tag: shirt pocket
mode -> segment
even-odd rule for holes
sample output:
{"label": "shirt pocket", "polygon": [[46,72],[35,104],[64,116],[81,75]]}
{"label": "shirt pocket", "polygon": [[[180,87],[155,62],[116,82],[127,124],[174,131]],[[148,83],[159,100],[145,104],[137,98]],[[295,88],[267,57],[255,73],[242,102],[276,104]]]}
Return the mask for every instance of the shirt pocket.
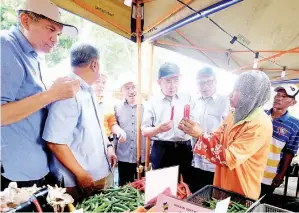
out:
{"label": "shirt pocket", "polygon": [[218,129],[223,121],[224,117],[223,113],[215,110],[209,110],[207,114],[207,128],[208,128],[210,132],[212,132]]}

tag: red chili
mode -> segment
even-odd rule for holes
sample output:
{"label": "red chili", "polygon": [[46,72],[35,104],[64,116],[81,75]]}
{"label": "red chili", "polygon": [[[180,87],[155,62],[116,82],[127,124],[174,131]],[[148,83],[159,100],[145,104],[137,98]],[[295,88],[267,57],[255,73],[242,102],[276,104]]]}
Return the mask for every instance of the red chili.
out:
{"label": "red chili", "polygon": [[190,106],[188,103],[186,106],[185,104],[184,111],[184,118],[189,119],[190,119]]}
{"label": "red chili", "polygon": [[171,113],[170,121],[171,120],[173,120],[174,116],[174,106],[172,106]]}

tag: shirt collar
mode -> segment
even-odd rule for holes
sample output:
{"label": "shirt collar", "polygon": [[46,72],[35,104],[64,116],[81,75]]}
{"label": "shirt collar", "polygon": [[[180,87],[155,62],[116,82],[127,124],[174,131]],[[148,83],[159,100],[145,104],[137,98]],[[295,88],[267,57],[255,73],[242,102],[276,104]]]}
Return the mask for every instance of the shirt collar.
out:
{"label": "shirt collar", "polygon": [[200,95],[198,99],[201,100],[210,99],[211,98],[214,102],[218,97],[218,95],[216,91],[213,95],[207,98],[204,98],[201,96]]}
{"label": "shirt collar", "polygon": [[72,71],[71,75],[73,78],[74,79],[78,79],[80,81],[80,85],[81,89],[86,90],[92,91],[92,87],[85,81],[80,77],[74,73]]}
{"label": "shirt collar", "polygon": [[15,26],[12,26],[10,30],[13,35],[17,38],[20,45],[22,49],[26,54],[30,53],[32,55],[36,58],[38,57],[38,55],[29,42],[25,37],[21,31]]}
{"label": "shirt collar", "polygon": [[[291,114],[287,111],[285,114],[278,118],[278,120],[285,121],[287,121],[289,119],[290,115]],[[273,111],[273,108],[272,108],[266,113],[269,115],[271,115]]]}
{"label": "shirt collar", "polygon": [[123,101],[124,106],[136,107],[137,106],[137,102],[135,105],[131,106],[129,104],[127,100],[125,98]]}
{"label": "shirt collar", "polygon": [[253,120],[263,112],[263,108],[261,107],[260,107],[256,109],[251,113],[244,119],[236,123],[235,126],[240,125],[246,122],[252,121]]}
{"label": "shirt collar", "polygon": [[[160,90],[158,93],[158,95],[161,100],[165,100],[166,98],[166,97],[162,91]],[[179,94],[181,93],[178,93],[173,97],[179,99],[181,95]]]}

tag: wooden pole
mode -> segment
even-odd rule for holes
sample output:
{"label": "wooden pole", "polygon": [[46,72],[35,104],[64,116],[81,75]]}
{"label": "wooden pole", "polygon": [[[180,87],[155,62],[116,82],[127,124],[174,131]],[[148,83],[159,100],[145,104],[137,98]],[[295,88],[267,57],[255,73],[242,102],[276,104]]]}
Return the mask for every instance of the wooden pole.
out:
{"label": "wooden pole", "polygon": [[[154,46],[152,42],[150,45],[150,60],[149,67],[148,90],[148,96],[149,98],[152,94],[152,88],[153,70],[153,62]],[[151,139],[150,137],[146,137],[146,148],[145,165],[145,170],[147,171],[151,170],[150,161],[150,151]]]}
{"label": "wooden pole", "polygon": [[138,2],[137,0],[136,7],[136,34],[138,50],[138,76],[137,95],[137,169],[138,179],[141,179],[141,174],[143,170],[143,168],[141,164],[141,151],[142,145],[141,140],[142,142],[141,131],[141,112],[142,108],[141,101],[142,103],[141,83],[141,76],[142,72],[141,67],[141,40],[142,32],[141,25],[142,15],[142,11],[139,0]]}

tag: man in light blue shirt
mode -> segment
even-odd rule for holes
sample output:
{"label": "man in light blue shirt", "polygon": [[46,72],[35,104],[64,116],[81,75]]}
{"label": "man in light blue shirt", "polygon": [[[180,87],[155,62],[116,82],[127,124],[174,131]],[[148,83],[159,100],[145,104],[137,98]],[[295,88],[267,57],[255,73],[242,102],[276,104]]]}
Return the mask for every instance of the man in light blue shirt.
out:
{"label": "man in light blue shirt", "polygon": [[41,136],[46,118],[47,114],[46,106],[52,102],[66,98],[73,97],[79,88],[80,82],[64,78],[55,82],[49,90],[46,90],[41,74],[38,53],[46,53],[50,52],[57,42],[57,37],[65,30],[66,26],[59,22],[60,17],[58,7],[47,0],[26,0],[18,15],[19,27],[13,27],[7,32],[2,32],[0,37],[1,41],[1,161],[4,171],[1,172],[1,190],[5,189],[11,181],[16,181],[19,187],[29,187],[36,183],[39,186],[50,184],[47,148]]}
{"label": "man in light blue shirt", "polygon": [[100,76],[99,54],[96,48],[87,44],[81,44],[73,48],[71,52],[71,64],[73,71],[71,76],[75,79],[79,79],[81,84],[79,92],[72,98],[56,102],[51,104],[43,135],[43,139],[47,141],[48,146],[55,156],[53,163],[57,170],[57,177],[64,180],[64,186],[67,187],[67,191],[76,198],[80,195],[79,189],[93,189],[96,181],[103,179],[110,174],[111,168],[115,166],[117,159],[114,150],[113,145],[109,142],[105,132],[103,121],[96,97],[91,86],[93,85]]}
{"label": "man in light blue shirt", "polygon": [[[228,113],[229,109],[229,101],[228,97],[218,94],[216,90],[217,84],[216,76],[212,68],[206,67],[198,71],[196,78],[198,89],[200,95],[196,102],[194,113],[194,120],[199,123],[205,132],[209,134],[215,131],[220,125]],[[192,175],[193,178],[190,187],[191,191],[194,193],[203,187],[207,185],[213,185],[213,181],[215,169],[215,165],[198,155],[194,155],[192,165],[193,166]]]}

